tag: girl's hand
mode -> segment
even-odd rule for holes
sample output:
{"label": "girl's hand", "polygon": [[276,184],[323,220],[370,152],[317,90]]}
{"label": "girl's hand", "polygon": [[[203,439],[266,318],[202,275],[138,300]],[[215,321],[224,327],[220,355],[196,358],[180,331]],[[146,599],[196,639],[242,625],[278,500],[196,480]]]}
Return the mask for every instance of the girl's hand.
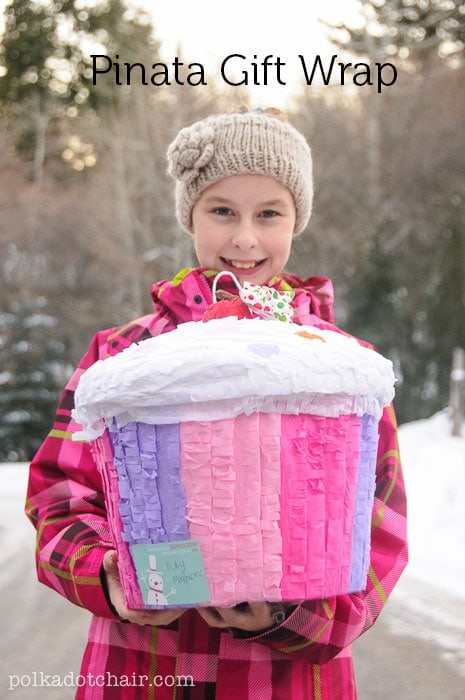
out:
{"label": "girl's hand", "polygon": [[130,622],[141,625],[145,625],[162,626],[167,625],[179,618],[186,610],[185,608],[154,610],[131,610],[126,607],[124,596],[117,565],[117,556],[115,550],[110,550],[105,553],[103,561],[103,568],[106,579],[108,594],[114,608],[121,619]]}
{"label": "girl's hand", "polygon": [[265,602],[255,602],[257,603],[242,604],[233,608],[211,607],[196,609],[202,618],[212,627],[225,628],[233,628],[240,629],[251,632],[263,631],[274,626],[277,622],[272,618],[273,612],[271,605]]}

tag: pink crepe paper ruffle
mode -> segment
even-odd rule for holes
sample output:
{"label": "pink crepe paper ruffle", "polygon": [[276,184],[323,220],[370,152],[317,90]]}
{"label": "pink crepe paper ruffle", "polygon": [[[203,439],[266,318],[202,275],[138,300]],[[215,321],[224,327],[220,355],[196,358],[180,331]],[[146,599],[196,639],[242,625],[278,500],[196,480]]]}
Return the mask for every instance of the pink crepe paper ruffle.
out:
{"label": "pink crepe paper ruffle", "polygon": [[192,539],[199,541],[211,596],[210,605],[230,606],[247,601],[280,601],[321,598],[363,589],[366,584],[370,545],[370,529],[377,443],[377,420],[369,416],[361,418],[354,415],[331,417],[303,414],[258,413],[222,420],[157,426],[131,422],[119,429],[115,424],[92,445],[102,473],[110,520],[118,554],[122,581],[129,607],[144,608],[130,551],[130,545]]}
{"label": "pink crepe paper ruffle", "polygon": [[348,590],[350,571],[356,485],[359,453],[360,421],[357,416],[342,416],[338,418],[304,415],[282,417],[281,469],[283,473],[281,499],[282,514],[281,527],[283,542],[283,565],[282,600],[322,598]]}
{"label": "pink crepe paper ruffle", "polygon": [[200,541],[207,577],[210,587],[212,605],[230,606],[243,601],[260,600],[280,600],[279,584],[282,577],[279,492],[280,488],[280,458],[279,437],[281,416],[276,414],[256,414],[252,416],[203,423],[191,422],[181,424],[181,474],[186,493],[186,516],[191,537]]}

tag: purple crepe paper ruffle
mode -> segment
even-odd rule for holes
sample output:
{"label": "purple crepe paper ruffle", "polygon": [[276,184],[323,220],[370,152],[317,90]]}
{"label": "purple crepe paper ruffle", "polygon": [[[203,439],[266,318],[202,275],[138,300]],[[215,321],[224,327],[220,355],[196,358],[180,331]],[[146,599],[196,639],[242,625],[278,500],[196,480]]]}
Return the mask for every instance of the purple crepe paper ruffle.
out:
{"label": "purple crepe paper ruffle", "polygon": [[358,472],[353,541],[352,550],[352,558],[349,591],[359,591],[365,589],[370,558],[371,522],[375,488],[375,468],[379,438],[378,433],[378,421],[372,416],[364,415],[361,422],[361,451]]}
{"label": "purple crepe paper ruffle", "polygon": [[187,539],[189,535],[185,518],[185,497],[179,471],[179,425],[154,426],[141,423],[129,423],[120,429],[111,425],[110,432],[114,454],[114,462],[118,475],[120,487],[120,500],[118,505],[123,525],[122,539],[129,544],[145,544]]}

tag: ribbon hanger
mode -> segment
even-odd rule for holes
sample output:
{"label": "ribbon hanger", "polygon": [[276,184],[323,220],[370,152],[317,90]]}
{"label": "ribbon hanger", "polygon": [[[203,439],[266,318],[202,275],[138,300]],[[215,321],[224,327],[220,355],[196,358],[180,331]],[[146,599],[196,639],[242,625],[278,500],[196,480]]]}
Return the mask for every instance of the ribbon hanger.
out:
{"label": "ribbon hanger", "polygon": [[217,289],[218,283],[221,277],[228,276],[232,279],[238,290],[238,294],[240,298],[249,308],[254,314],[264,319],[271,320],[278,320],[291,323],[294,310],[291,304],[295,294],[294,290],[288,291],[279,291],[271,287],[264,285],[258,285],[245,281],[242,285],[233,273],[226,271],[221,271],[216,275],[212,285],[213,301],[217,302]]}

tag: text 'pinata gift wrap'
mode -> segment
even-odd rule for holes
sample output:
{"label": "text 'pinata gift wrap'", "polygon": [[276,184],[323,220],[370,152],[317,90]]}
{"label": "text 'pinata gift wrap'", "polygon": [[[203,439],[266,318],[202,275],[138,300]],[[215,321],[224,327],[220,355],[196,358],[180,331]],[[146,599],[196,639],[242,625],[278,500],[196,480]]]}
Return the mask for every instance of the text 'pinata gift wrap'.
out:
{"label": "text 'pinata gift wrap'", "polygon": [[169,333],[137,343],[115,356],[98,362],[82,375],[75,397],[74,419],[84,427],[79,439],[90,439],[102,474],[127,605],[131,608],[202,605],[231,606],[244,601],[286,601],[319,598],[365,589],[368,567],[379,419],[384,406],[392,400],[394,380],[391,362],[341,333],[286,322],[231,318],[186,323]]}

